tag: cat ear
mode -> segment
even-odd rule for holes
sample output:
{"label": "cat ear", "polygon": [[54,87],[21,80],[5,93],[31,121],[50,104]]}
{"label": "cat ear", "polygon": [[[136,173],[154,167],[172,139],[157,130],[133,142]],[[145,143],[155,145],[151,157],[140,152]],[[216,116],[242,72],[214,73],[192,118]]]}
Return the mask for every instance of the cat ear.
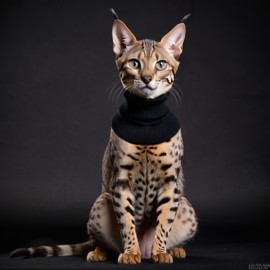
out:
{"label": "cat ear", "polygon": [[125,24],[120,20],[118,19],[117,18],[114,22],[112,29],[113,49],[116,55],[116,57],[120,57],[123,53],[124,51],[128,49],[128,47],[136,43],[137,41],[135,37]]}
{"label": "cat ear", "polygon": [[172,55],[173,55],[177,60],[182,52],[182,49],[185,37],[186,29],[185,24],[183,23],[179,23],[181,24],[178,24],[169,32],[162,38],[160,42],[168,52]]}

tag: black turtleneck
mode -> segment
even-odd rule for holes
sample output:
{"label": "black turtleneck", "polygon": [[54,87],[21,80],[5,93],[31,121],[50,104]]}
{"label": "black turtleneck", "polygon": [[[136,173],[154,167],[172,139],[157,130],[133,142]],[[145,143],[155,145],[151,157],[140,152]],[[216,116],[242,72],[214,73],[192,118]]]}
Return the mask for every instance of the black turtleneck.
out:
{"label": "black turtleneck", "polygon": [[168,140],[172,137],[179,131],[180,127],[178,120],[170,110],[166,103],[169,93],[164,94],[154,99],[145,99],[132,94],[128,92],[124,92],[124,96],[127,100],[119,107],[119,112],[114,115],[112,119],[112,128],[117,135],[130,143],[143,145],[158,144]]}

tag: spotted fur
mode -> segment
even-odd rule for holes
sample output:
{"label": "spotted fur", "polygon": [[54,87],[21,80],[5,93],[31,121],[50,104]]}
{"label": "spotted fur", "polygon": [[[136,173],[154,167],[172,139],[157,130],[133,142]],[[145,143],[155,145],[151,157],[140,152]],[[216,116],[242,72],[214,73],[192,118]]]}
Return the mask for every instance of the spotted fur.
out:
{"label": "spotted fur", "polygon": [[[78,255],[87,254],[87,261],[105,261],[107,257],[107,251],[111,250],[119,253],[118,263],[129,264],[140,263],[142,258],[152,258],[153,262],[162,263],[173,263],[173,257],[184,258],[186,254],[182,245],[195,235],[197,227],[196,215],[194,210],[183,194],[183,171],[181,162],[184,150],[181,131],[180,130],[171,138],[158,144],[147,145],[133,144],[124,140],[111,130],[110,139],[103,158],[103,171],[102,192],[93,205],[87,225],[89,241],[85,243],[73,245],[45,246],[16,250],[10,256],[29,256],[42,255],[51,256]],[[116,62],[124,90],[146,99],[153,99],[167,92],[171,89],[179,63],[178,59],[182,51],[183,42],[185,37],[185,26],[182,22],[176,26],[158,42],[148,39],[137,41],[135,37],[122,21],[116,19],[113,26],[113,47],[116,57]]]}

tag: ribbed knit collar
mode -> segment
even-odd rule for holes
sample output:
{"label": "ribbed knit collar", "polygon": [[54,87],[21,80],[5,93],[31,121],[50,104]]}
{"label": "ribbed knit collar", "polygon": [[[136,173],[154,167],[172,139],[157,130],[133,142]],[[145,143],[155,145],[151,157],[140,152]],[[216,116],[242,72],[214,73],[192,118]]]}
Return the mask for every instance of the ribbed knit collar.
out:
{"label": "ribbed knit collar", "polygon": [[146,99],[135,95],[125,91],[124,95],[126,102],[121,105],[119,109],[120,115],[126,120],[138,125],[147,126],[155,125],[161,122],[169,111],[169,109],[165,101],[168,99],[169,93],[164,94],[154,99]]}
{"label": "ribbed knit collar", "polygon": [[139,145],[149,145],[158,144],[167,141],[179,131],[180,127],[178,120],[170,110],[166,102],[169,96],[169,93],[164,94],[154,99],[145,99],[132,94],[128,92],[124,92],[125,102],[121,104],[118,112],[112,117],[112,128],[117,135],[128,142]]}

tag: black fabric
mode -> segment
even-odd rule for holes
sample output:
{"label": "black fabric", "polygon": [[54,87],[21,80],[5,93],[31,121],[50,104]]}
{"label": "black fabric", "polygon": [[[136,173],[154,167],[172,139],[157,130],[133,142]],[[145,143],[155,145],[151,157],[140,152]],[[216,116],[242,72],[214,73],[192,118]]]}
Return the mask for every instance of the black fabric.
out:
{"label": "black fabric", "polygon": [[166,103],[169,93],[164,94],[154,99],[144,99],[125,91],[124,96],[127,100],[119,107],[119,112],[114,115],[112,119],[112,128],[117,135],[123,139],[131,143],[143,145],[156,144],[163,142],[171,138],[179,131],[180,127],[179,121],[176,117],[170,110],[170,109]]}

